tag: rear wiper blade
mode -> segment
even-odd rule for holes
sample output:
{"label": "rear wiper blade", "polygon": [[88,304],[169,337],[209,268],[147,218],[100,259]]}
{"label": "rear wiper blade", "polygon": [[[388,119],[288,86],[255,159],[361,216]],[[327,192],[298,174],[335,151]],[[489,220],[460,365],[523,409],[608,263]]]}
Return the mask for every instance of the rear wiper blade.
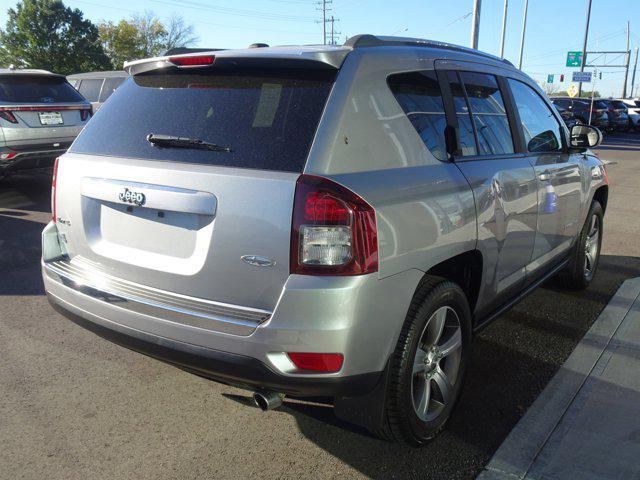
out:
{"label": "rear wiper blade", "polygon": [[154,134],[152,133],[147,135],[146,140],[153,145],[162,148],[184,148],[199,149],[220,152],[232,152],[231,147],[223,146],[197,139],[185,137],[181,137],[166,135]]}

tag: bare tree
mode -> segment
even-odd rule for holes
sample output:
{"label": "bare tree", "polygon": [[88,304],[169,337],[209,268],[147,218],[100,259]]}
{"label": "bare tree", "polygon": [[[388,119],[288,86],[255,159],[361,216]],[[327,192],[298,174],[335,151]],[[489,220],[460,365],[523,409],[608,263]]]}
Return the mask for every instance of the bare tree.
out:
{"label": "bare tree", "polygon": [[547,96],[550,96],[557,93],[559,91],[560,87],[560,86],[557,85],[552,83],[542,82],[538,82],[540,85],[542,89]]}
{"label": "bare tree", "polygon": [[168,23],[165,24],[166,34],[165,46],[167,50],[172,48],[181,47],[187,47],[199,42],[199,37],[195,34],[193,25],[186,23],[181,15],[173,14],[169,19]]}

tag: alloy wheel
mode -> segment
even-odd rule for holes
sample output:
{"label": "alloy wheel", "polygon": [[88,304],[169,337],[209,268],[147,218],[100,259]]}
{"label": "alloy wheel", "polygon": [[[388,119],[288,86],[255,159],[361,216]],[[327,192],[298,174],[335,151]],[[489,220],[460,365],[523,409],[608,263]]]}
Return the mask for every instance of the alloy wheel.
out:
{"label": "alloy wheel", "polygon": [[453,399],[454,386],[458,375],[462,356],[462,333],[460,320],[455,310],[447,306],[443,306],[436,310],[428,320],[422,333],[414,359],[413,364],[411,388],[414,411],[420,419],[427,422],[435,419]]}
{"label": "alloy wheel", "polygon": [[584,274],[586,279],[589,280],[593,277],[598,260],[600,244],[600,219],[597,215],[593,215],[591,219],[585,245]]}

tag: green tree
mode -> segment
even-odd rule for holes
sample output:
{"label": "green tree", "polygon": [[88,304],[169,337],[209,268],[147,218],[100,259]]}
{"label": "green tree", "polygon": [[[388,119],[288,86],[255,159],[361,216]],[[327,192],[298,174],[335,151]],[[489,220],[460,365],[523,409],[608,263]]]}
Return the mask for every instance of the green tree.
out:
{"label": "green tree", "polygon": [[193,27],[185,23],[181,16],[172,16],[166,27],[152,12],[146,12],[143,16],[137,15],[127,20],[123,19],[116,23],[112,22],[102,22],[99,26],[99,35],[104,49],[112,63],[113,68],[120,69],[125,61],[162,55],[167,49],[175,47],[182,47],[190,45],[197,41],[197,37],[193,34]]}
{"label": "green tree", "polygon": [[110,69],[110,63],[100,43],[97,27],[90,21],[84,18],[81,10],[65,7],[61,0],[23,0],[7,12],[8,17],[5,29],[0,31],[0,65],[6,66],[13,64],[18,67],[31,68],[40,68],[63,74],[87,71]]}

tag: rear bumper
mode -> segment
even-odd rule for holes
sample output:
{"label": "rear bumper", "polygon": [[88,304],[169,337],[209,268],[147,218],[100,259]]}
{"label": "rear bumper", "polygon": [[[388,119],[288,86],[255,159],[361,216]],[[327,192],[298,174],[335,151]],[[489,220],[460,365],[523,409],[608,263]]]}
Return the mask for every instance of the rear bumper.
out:
{"label": "rear bumper", "polygon": [[[365,395],[376,385],[394,348],[414,291],[423,274],[418,271],[409,271],[379,280],[375,274],[351,277],[321,277],[290,275],[274,308],[265,319],[252,318],[246,308],[181,296],[181,303],[169,293],[129,282],[125,285],[96,271],[78,277],[72,268],[62,272],[59,260],[65,256],[54,224],[49,224],[43,233],[43,281],[50,301],[69,318],[111,340],[219,381],[247,388],[267,388],[298,396],[323,396],[346,397]],[[343,368],[337,373],[316,373],[300,372],[293,367],[285,352],[314,352],[341,353],[345,356]],[[68,260],[70,267],[82,265],[81,258]]]}
{"label": "rear bumper", "polygon": [[51,167],[56,157],[63,155],[74,140],[68,140],[55,141],[56,147],[52,147],[53,143],[47,146],[39,145],[12,146],[10,147],[0,147],[0,172],[33,169],[47,167]]}
{"label": "rear bumper", "polygon": [[82,315],[72,312],[73,307],[49,292],[47,296],[54,309],[78,325],[114,343],[219,382],[247,389],[268,389],[296,396],[313,396],[346,397],[356,396],[372,391],[380,380],[382,372],[373,372],[365,374],[337,377],[313,378],[287,377],[277,373],[264,363],[252,357],[210,349],[169,339],[148,333],[114,325],[108,326],[109,322],[100,321],[94,316],[86,312]]}

